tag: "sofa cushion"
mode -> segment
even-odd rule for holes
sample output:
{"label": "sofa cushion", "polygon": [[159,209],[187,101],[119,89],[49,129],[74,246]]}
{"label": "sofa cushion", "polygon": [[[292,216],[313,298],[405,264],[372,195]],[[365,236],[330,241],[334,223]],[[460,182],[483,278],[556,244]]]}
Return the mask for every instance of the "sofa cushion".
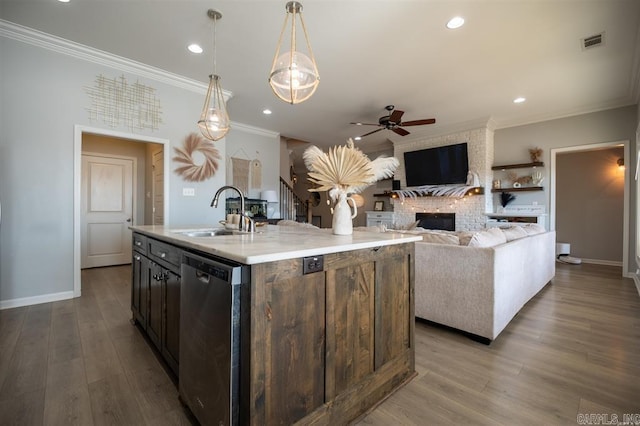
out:
{"label": "sofa cushion", "polygon": [[527,232],[520,226],[511,226],[513,227],[505,228],[501,228],[501,229],[505,236],[507,242],[528,236]]}
{"label": "sofa cushion", "polygon": [[533,235],[542,233],[546,232],[546,229],[542,226],[536,223],[529,223],[531,224],[523,225],[522,228],[528,235]]}
{"label": "sofa cushion", "polygon": [[453,233],[447,232],[441,232],[433,230],[428,230],[420,234],[423,238],[422,242],[441,244],[459,245],[460,243],[459,237]]}
{"label": "sofa cushion", "polygon": [[487,230],[475,233],[469,242],[468,247],[492,247],[501,244],[506,243],[506,238],[504,233],[498,228],[491,228]]}

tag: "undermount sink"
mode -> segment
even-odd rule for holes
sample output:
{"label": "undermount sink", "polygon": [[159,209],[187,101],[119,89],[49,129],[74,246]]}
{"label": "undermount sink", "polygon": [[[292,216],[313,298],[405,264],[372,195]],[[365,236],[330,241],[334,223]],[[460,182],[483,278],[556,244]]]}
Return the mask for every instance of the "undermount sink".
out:
{"label": "undermount sink", "polygon": [[233,235],[234,231],[222,228],[218,228],[214,229],[200,230],[185,231],[181,231],[175,232],[188,237],[211,237],[225,235]]}

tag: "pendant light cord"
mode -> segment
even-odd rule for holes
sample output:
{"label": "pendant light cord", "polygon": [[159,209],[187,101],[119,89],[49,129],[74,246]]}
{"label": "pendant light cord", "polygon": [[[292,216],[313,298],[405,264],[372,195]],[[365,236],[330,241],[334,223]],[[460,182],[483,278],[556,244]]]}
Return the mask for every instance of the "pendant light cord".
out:
{"label": "pendant light cord", "polygon": [[217,63],[216,59],[217,55],[216,36],[217,18],[215,15],[213,18],[214,23],[213,36],[213,74],[217,76]]}

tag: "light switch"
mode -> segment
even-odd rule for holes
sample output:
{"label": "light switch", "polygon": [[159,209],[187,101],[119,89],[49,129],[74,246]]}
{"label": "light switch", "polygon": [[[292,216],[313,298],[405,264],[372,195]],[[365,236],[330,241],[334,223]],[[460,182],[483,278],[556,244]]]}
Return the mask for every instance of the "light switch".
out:
{"label": "light switch", "polygon": [[183,188],[183,196],[195,196],[195,188]]}

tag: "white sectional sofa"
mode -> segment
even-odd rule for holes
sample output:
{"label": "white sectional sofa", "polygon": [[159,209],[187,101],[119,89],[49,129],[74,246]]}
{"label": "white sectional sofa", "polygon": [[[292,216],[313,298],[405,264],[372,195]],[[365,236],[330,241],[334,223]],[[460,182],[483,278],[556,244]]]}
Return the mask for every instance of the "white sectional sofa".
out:
{"label": "white sectional sofa", "polygon": [[[473,239],[477,246],[455,245],[455,239],[447,241],[452,236],[436,232],[424,233],[423,242],[417,242],[415,247],[415,316],[470,333],[479,340],[488,343],[497,337],[525,304],[543,288],[555,276],[555,232],[549,232],[533,227],[526,230],[526,237],[519,231],[506,231],[494,228],[475,235],[456,235],[459,240]],[[496,241],[494,236],[499,232],[506,234],[503,240]],[[436,239],[427,234],[441,234]]]}

